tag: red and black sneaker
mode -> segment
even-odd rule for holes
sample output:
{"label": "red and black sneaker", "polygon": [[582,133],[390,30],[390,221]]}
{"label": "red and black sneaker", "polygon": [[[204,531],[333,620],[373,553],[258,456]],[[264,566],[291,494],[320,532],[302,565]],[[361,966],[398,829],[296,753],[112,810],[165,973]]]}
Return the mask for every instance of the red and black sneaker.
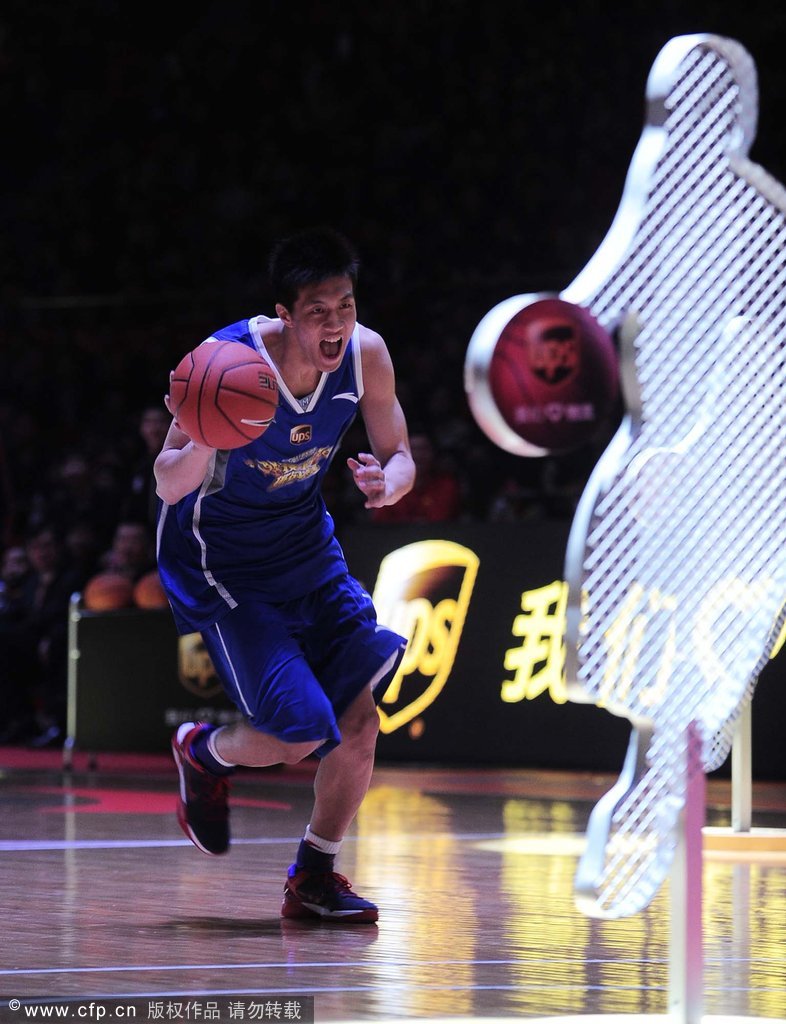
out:
{"label": "red and black sneaker", "polygon": [[191,744],[200,733],[214,727],[197,723],[185,723],[178,728],[172,739],[172,753],[179,772],[180,788],[177,815],[180,826],[192,842],[204,853],[218,855],[225,853],[229,847],[230,839],[229,827],[228,778],[212,774],[196,760],[191,752]]}
{"label": "red and black sneaker", "polygon": [[288,871],[281,912],[283,918],[303,918],[338,921],[349,923],[372,923],[378,920],[378,907],[354,893],[348,879],[335,872],[314,872],[307,869],[299,869],[293,864]]}

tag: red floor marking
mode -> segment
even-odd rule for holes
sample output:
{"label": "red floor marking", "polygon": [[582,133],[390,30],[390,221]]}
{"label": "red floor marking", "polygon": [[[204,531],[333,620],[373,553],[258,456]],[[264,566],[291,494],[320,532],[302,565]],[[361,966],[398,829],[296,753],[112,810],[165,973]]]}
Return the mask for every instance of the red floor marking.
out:
{"label": "red floor marking", "polygon": [[[176,795],[172,792],[158,792],[118,789],[67,787],[30,787],[29,792],[57,796],[64,802],[38,808],[44,813],[131,814],[174,814],[176,809]],[[243,797],[231,797],[231,805],[276,810],[291,810],[291,804],[281,802]],[[65,802],[71,800],[89,802],[72,804]]]}

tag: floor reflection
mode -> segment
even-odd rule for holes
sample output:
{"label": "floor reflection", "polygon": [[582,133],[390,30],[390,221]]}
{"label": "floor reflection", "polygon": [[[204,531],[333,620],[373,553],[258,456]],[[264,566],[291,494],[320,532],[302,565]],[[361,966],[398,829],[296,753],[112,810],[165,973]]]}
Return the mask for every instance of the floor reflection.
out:
{"label": "floor reflection", "polygon": [[[620,921],[591,920],[575,909],[573,879],[589,811],[606,780],[522,772],[443,771],[381,768],[341,856],[341,870],[381,905],[379,926],[340,927],[279,921],[284,873],[311,806],[311,778],[248,777],[238,780],[232,821],[236,844],[226,858],[205,858],[183,840],[172,815],[174,776],[167,772],[142,778],[53,780],[9,771],[0,782],[0,871],[6,923],[0,990],[25,998],[211,993],[227,1000],[232,993],[297,993],[315,996],[318,1021],[459,1017],[527,1018],[565,1014],[665,1014],[668,1009],[669,951],[669,894],[667,885],[645,912]],[[704,868],[705,1012],[786,1019],[786,858],[774,855],[750,859],[707,854]],[[766,826],[786,829],[786,784],[766,790]],[[717,786],[711,804],[712,821],[722,825],[729,811]]]}

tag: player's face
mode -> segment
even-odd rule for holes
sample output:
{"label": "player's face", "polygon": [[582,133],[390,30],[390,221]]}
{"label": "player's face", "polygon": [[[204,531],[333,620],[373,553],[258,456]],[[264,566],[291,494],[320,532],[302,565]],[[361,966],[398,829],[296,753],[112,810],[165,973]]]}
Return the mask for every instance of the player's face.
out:
{"label": "player's face", "polygon": [[277,311],[284,324],[294,332],[294,340],[303,359],[321,372],[331,372],[339,367],[349,340],[356,325],[356,311],[352,282],[349,277],[336,277],[302,288],[290,311],[277,305]]}

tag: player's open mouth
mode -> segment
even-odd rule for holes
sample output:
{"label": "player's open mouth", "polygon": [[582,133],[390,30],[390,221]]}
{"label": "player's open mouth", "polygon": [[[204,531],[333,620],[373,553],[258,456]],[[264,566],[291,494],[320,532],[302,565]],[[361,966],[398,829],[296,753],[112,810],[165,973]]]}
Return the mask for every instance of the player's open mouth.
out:
{"label": "player's open mouth", "polygon": [[323,339],[320,343],[320,350],[324,357],[330,360],[337,358],[341,350],[343,339],[340,337],[336,340],[331,340]]}

